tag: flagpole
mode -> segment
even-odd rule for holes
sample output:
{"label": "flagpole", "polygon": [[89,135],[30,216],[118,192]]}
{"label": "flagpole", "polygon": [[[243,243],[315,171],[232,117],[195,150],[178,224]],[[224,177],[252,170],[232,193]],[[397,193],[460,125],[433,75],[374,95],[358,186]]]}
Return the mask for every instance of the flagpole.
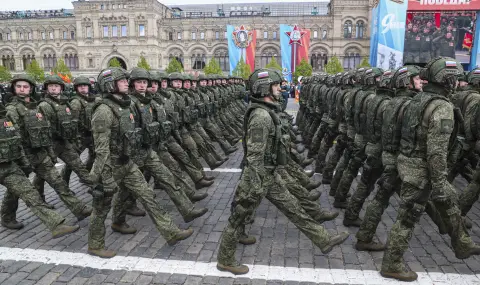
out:
{"label": "flagpole", "polygon": [[293,70],[292,76],[296,69],[296,56],[297,44],[295,43],[293,43],[293,65],[292,72]]}

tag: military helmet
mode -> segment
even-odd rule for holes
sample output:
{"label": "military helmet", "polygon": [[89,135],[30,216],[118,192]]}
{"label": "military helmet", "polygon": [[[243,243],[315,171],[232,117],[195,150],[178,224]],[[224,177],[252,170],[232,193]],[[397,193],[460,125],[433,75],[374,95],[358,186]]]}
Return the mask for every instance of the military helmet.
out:
{"label": "military helmet", "polygon": [[461,72],[460,74],[460,71],[457,77],[458,81],[462,81],[467,82],[467,76],[469,72],[468,71],[465,71]]}
{"label": "military helmet", "polygon": [[160,83],[162,80],[162,76],[161,72],[156,70],[151,70],[153,71],[149,71],[150,75],[150,82],[154,82],[153,81]]}
{"label": "military helmet", "polygon": [[380,68],[374,67],[365,71],[362,82],[365,85],[376,85],[377,83],[377,78],[378,78],[383,75],[383,70]]}
{"label": "military helmet", "polygon": [[183,81],[184,80],[184,76],[179,72],[174,72],[170,74],[169,73],[168,79],[171,81],[175,80],[179,80]]}
{"label": "military helmet", "polygon": [[390,87],[395,89],[406,88],[408,87],[411,82],[411,78],[415,77],[415,76],[419,75],[420,71],[420,67],[413,65],[408,65],[399,68],[395,71],[394,71],[393,75],[390,81]]}
{"label": "military helmet", "polygon": [[18,74],[20,75],[15,75],[11,81],[10,88],[11,92],[15,95],[15,83],[19,81],[24,81],[29,83],[31,88],[30,89],[30,95],[35,95],[36,83],[33,77],[27,74]]}
{"label": "military helmet", "polygon": [[449,57],[437,57],[428,62],[425,68],[420,73],[420,77],[424,80],[428,80],[429,82],[439,84],[453,90],[456,88],[457,78],[459,72],[463,72],[463,67],[461,67],[461,64],[454,59]]}
{"label": "military helmet", "polygon": [[182,80],[187,81],[193,81],[193,79],[192,75],[188,74],[184,74],[183,77],[185,78]]}
{"label": "military helmet", "polygon": [[356,71],[351,70],[344,73],[341,79],[343,85],[350,85],[354,84],[355,72]]}
{"label": "military helmet", "polygon": [[257,69],[251,74],[249,78],[250,90],[251,95],[257,97],[266,97],[271,95],[270,90],[271,85],[276,84],[280,84],[282,80],[282,76],[279,71],[268,69]]}
{"label": "military helmet", "polygon": [[340,85],[342,84],[342,80],[343,74],[344,73],[340,72],[335,75],[335,80],[334,84],[336,85]]}
{"label": "military helmet", "polygon": [[208,75],[203,74],[199,74],[198,79],[197,77],[198,81],[209,80]]}
{"label": "military helmet", "polygon": [[75,88],[80,85],[86,85],[91,86],[91,84],[90,79],[84,76],[78,76],[73,80],[73,84],[74,88]]}
{"label": "military helmet", "polygon": [[97,86],[101,93],[112,93],[116,91],[117,89],[116,81],[123,79],[128,79],[128,75],[127,71],[122,68],[118,67],[109,67],[109,68],[102,70],[98,76],[97,81]]}
{"label": "military helmet", "polygon": [[480,83],[480,68],[477,67],[468,73],[466,77],[466,81],[470,84],[475,85],[479,85]]}
{"label": "military helmet", "polygon": [[129,85],[132,86],[135,80],[147,80],[148,82],[149,87],[150,85],[150,74],[146,69],[138,67],[136,67],[132,69],[129,74]]}
{"label": "military helmet", "polygon": [[380,78],[380,80],[378,83],[378,87],[383,88],[390,88],[390,82],[393,75],[393,73],[391,70],[388,70],[384,71]]}
{"label": "military helmet", "polygon": [[50,75],[45,78],[44,84],[43,86],[44,90],[47,90],[48,85],[51,84],[59,84],[61,87],[63,92],[64,88],[65,90],[65,85],[64,81],[59,77],[61,76],[55,75]]}

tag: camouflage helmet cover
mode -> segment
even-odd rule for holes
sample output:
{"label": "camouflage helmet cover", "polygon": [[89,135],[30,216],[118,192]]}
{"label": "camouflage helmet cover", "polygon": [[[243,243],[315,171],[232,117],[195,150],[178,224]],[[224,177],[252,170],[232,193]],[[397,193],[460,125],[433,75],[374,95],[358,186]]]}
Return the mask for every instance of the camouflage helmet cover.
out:
{"label": "camouflage helmet cover", "polygon": [[470,84],[475,85],[479,85],[480,83],[480,68],[477,67],[468,73],[466,77],[466,81]]}
{"label": "camouflage helmet cover", "polygon": [[274,84],[279,84],[282,80],[282,76],[278,71],[269,69],[257,69],[251,74],[249,78],[250,90],[252,96],[262,97],[266,97],[270,95],[270,86]]}
{"label": "camouflage helmet cover", "polygon": [[30,93],[31,95],[35,93],[35,87],[36,83],[33,77],[27,74],[18,74],[20,75],[15,75],[11,81],[10,89],[13,94],[15,94],[15,83],[19,81],[24,81],[29,83],[31,87]]}
{"label": "camouflage helmet cover", "polygon": [[84,76],[79,76],[75,78],[73,82],[73,86],[76,87],[80,85],[86,85],[91,86],[91,84],[90,79]]}
{"label": "camouflage helmet cover", "polygon": [[461,71],[463,74],[463,68],[459,62],[452,58],[448,57],[437,57],[428,62],[425,68],[420,72],[420,76],[423,80],[427,80],[430,82],[439,84],[444,86],[452,90],[455,89],[458,75]]}
{"label": "camouflage helmet cover", "polygon": [[105,69],[100,72],[97,79],[97,85],[101,93],[112,93],[116,91],[117,87],[115,83],[119,80],[124,79],[128,79],[128,75],[127,71],[122,68],[118,67],[112,67]]}
{"label": "camouflage helmet cover", "polygon": [[65,89],[65,85],[64,81],[59,77],[61,76],[55,75],[50,75],[46,77],[44,83],[44,90],[47,90],[48,85],[51,84],[57,84],[61,86],[63,91]]}

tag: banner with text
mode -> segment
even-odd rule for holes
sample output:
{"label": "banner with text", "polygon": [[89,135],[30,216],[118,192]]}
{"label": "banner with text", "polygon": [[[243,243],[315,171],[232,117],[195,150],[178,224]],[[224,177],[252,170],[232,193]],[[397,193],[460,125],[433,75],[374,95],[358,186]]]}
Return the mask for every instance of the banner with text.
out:
{"label": "banner with text", "polygon": [[238,63],[242,60],[250,66],[251,73],[255,68],[255,61],[256,39],[256,31],[247,26],[243,25],[237,27],[231,25],[227,25],[227,35],[229,56],[230,70],[231,75]]}
{"label": "banner with text", "polygon": [[480,10],[480,0],[408,0],[408,11],[440,11],[469,10]]}
{"label": "banner with text", "polygon": [[408,2],[396,0],[380,0],[372,11],[372,19],[373,23],[371,31],[370,61],[371,65],[385,69],[394,69],[403,65],[403,59],[404,43],[406,16]]}
{"label": "banner with text", "polygon": [[301,28],[297,25],[291,26],[292,25],[280,24],[280,43],[281,47],[282,67],[283,76],[288,82],[292,82],[292,76],[295,71],[296,65],[297,67],[300,63],[303,58],[308,62],[308,55],[310,40],[310,30]]}

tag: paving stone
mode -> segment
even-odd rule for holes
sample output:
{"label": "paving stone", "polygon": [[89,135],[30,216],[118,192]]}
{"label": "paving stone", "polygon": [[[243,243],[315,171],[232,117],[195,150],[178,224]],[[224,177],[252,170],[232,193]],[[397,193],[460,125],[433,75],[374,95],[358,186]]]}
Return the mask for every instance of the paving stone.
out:
{"label": "paving stone", "polygon": [[85,284],[88,280],[88,278],[78,277],[76,277],[71,280],[71,281],[66,284],[71,285],[81,285]]}
{"label": "paving stone", "polygon": [[48,273],[51,269],[55,267],[55,265],[49,264],[44,264],[42,265],[30,273],[26,279],[33,280],[39,280]]}
{"label": "paving stone", "polygon": [[18,273],[11,274],[9,278],[3,281],[2,285],[16,285],[26,278],[29,274],[24,272],[16,272]]}
{"label": "paving stone", "polygon": [[105,281],[107,283],[119,283],[123,276],[124,275],[126,274],[126,271],[112,271],[111,274],[108,275]]}
{"label": "paving stone", "polygon": [[136,285],[146,285],[151,283],[153,279],[153,276],[150,276],[142,274],[142,275],[139,276],[134,283]]}
{"label": "paving stone", "polygon": [[51,272],[49,273],[48,273],[44,276],[37,282],[35,283],[38,285],[49,285],[53,283],[60,275],[60,274],[55,272]]}
{"label": "paving stone", "polygon": [[66,270],[63,274],[61,274],[57,280],[58,281],[64,282],[68,282],[74,278],[81,270],[81,268],[77,267],[70,267],[70,268]]}
{"label": "paving stone", "polygon": [[131,283],[136,281],[135,280],[141,275],[141,272],[135,271],[127,271],[129,272],[125,273],[121,279],[121,282],[127,283]]}

